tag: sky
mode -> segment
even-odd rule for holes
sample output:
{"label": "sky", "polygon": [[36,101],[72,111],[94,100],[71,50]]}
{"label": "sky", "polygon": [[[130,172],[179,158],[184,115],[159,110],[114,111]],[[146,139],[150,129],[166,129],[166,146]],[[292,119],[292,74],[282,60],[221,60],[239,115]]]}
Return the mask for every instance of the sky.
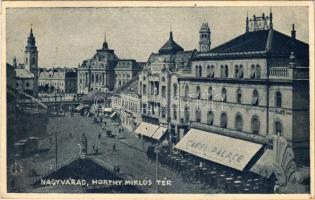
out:
{"label": "sky", "polygon": [[[211,30],[211,49],[245,32],[245,21],[247,13],[249,17],[261,15],[263,12],[269,15],[270,7],[187,7],[133,8],[124,8],[7,8],[7,39],[7,62],[11,64],[15,55],[19,63],[23,62],[24,51],[31,24],[39,52],[39,66],[48,68],[60,66],[65,67],[76,67],[85,59],[91,58],[95,54],[96,50],[101,48],[106,32],[106,39],[110,48],[115,50],[118,57],[124,59],[130,58],[139,61],[146,61],[152,52],[158,52],[159,48],[168,40],[170,29],[173,33],[174,40],[186,50],[198,49],[199,36],[198,32],[202,22],[208,22]],[[308,43],[308,7],[272,7],[274,29],[289,35],[291,31],[291,24],[295,24],[297,39]]]}

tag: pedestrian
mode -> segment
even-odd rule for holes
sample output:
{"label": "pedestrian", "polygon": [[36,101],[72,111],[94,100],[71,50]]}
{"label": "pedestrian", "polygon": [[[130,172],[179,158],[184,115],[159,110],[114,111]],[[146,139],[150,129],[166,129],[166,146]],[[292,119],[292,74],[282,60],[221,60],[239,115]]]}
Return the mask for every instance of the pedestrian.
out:
{"label": "pedestrian", "polygon": [[102,138],[101,137],[101,133],[98,134],[98,139]]}
{"label": "pedestrian", "polygon": [[120,170],[119,164],[118,166],[117,164],[116,170],[117,174],[119,174]]}
{"label": "pedestrian", "polygon": [[72,138],[72,132],[70,132],[69,135],[70,138]]}
{"label": "pedestrian", "polygon": [[116,150],[116,146],[114,142],[113,147],[113,152],[114,152],[118,151]]}
{"label": "pedestrian", "polygon": [[95,150],[95,145],[94,143],[92,147],[93,151]]}

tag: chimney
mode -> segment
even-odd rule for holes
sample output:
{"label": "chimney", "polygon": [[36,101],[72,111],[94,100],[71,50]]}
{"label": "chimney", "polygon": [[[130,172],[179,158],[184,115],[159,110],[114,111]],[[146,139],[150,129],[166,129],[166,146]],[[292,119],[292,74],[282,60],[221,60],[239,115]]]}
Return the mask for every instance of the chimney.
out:
{"label": "chimney", "polygon": [[291,38],[295,40],[296,39],[296,35],[295,26],[296,25],[292,24],[291,37]]}

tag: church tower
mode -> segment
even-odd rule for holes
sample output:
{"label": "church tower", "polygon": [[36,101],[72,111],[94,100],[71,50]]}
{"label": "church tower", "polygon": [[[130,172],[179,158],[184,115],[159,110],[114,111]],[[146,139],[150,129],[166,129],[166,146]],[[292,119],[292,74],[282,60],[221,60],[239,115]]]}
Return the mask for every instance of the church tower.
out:
{"label": "church tower", "polygon": [[24,63],[25,69],[29,70],[31,72],[35,75],[37,75],[38,65],[38,53],[37,48],[35,42],[35,38],[33,34],[32,28],[31,26],[30,34],[28,38],[26,48],[25,46],[24,57],[25,55]]}
{"label": "church tower", "polygon": [[210,51],[211,39],[211,34],[210,29],[208,25],[208,23],[204,22],[201,27],[199,31],[200,38],[199,43],[199,51],[202,52],[208,52]]}

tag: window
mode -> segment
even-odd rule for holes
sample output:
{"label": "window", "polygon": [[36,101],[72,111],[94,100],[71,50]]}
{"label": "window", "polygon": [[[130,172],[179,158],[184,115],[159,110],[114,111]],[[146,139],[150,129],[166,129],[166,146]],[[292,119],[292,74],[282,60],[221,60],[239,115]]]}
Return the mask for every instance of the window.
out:
{"label": "window", "polygon": [[229,66],[225,65],[224,72],[224,77],[228,77],[228,67]]}
{"label": "window", "polygon": [[98,74],[96,74],[96,83],[98,83]]}
{"label": "window", "polygon": [[94,74],[92,74],[92,83],[94,83]]}
{"label": "window", "polygon": [[277,91],[275,97],[275,105],[277,108],[281,108],[282,104],[282,96],[280,91]]}
{"label": "window", "polygon": [[184,119],[187,124],[190,120],[190,111],[188,106],[186,106],[184,112],[184,116],[185,118]]}
{"label": "window", "polygon": [[140,81],[140,87],[139,90],[141,94],[142,91],[142,81]]}
{"label": "window", "polygon": [[260,65],[256,65],[255,67],[255,65],[251,65],[251,70],[250,77],[253,78],[260,78]]}
{"label": "window", "polygon": [[162,82],[165,82],[165,77],[162,77]]}
{"label": "window", "polygon": [[214,112],[210,111],[209,110],[207,118],[207,122],[209,125],[213,125],[213,120],[214,118],[213,113]]}
{"label": "window", "polygon": [[26,82],[26,87],[29,87],[30,86],[29,82]]}
{"label": "window", "polygon": [[162,97],[166,97],[166,86],[162,86]]}
{"label": "window", "polygon": [[225,112],[224,111],[221,115],[220,120],[220,125],[222,128],[226,128],[227,126],[227,116]]}
{"label": "window", "polygon": [[177,96],[177,84],[174,84],[173,86],[173,90],[174,94],[173,95],[175,99]]}
{"label": "window", "polygon": [[237,113],[235,119],[235,129],[239,131],[241,131],[243,128],[243,121],[242,117],[240,113]]}
{"label": "window", "polygon": [[164,107],[166,106],[162,107],[162,118],[166,118],[166,107]]}
{"label": "window", "polygon": [[257,134],[259,134],[260,126],[260,124],[258,116],[255,115],[252,117],[251,124],[252,133]]}
{"label": "window", "polygon": [[196,122],[201,122],[201,111],[199,107],[196,109]]}
{"label": "window", "polygon": [[196,77],[202,77],[202,66],[201,65],[197,66],[199,65],[196,65]]}
{"label": "window", "polygon": [[143,84],[143,93],[142,91],[143,95],[146,95],[146,84]]}
{"label": "window", "polygon": [[28,64],[28,58],[26,57],[25,65],[26,64]]}
{"label": "window", "polygon": [[147,112],[147,104],[142,104],[142,111],[145,115]]}
{"label": "window", "polygon": [[242,100],[242,93],[240,87],[237,91],[237,98],[236,96],[237,100],[237,104],[238,102],[240,104]]}
{"label": "window", "polygon": [[208,100],[212,100],[213,94],[212,87],[209,87],[208,92]]}
{"label": "window", "polygon": [[175,105],[173,105],[173,119],[176,120],[177,120],[177,106]]}
{"label": "window", "polygon": [[195,98],[200,99],[201,99],[201,91],[199,86],[197,86],[196,91],[196,93],[197,97]]}
{"label": "window", "polygon": [[222,88],[221,94],[222,98],[222,101],[225,102],[227,101],[227,93],[226,88]]}
{"label": "window", "polygon": [[259,105],[259,98],[258,91],[256,89],[253,91],[252,98],[252,105],[256,106]]}
{"label": "window", "polygon": [[243,65],[235,65],[235,78],[243,78]]}
{"label": "window", "polygon": [[185,96],[183,97],[188,98],[189,96],[189,88],[187,84],[185,87]]}
{"label": "window", "polygon": [[275,122],[274,125],[275,130],[275,134],[279,136],[282,136],[282,125],[281,120],[280,122],[279,120]]}

